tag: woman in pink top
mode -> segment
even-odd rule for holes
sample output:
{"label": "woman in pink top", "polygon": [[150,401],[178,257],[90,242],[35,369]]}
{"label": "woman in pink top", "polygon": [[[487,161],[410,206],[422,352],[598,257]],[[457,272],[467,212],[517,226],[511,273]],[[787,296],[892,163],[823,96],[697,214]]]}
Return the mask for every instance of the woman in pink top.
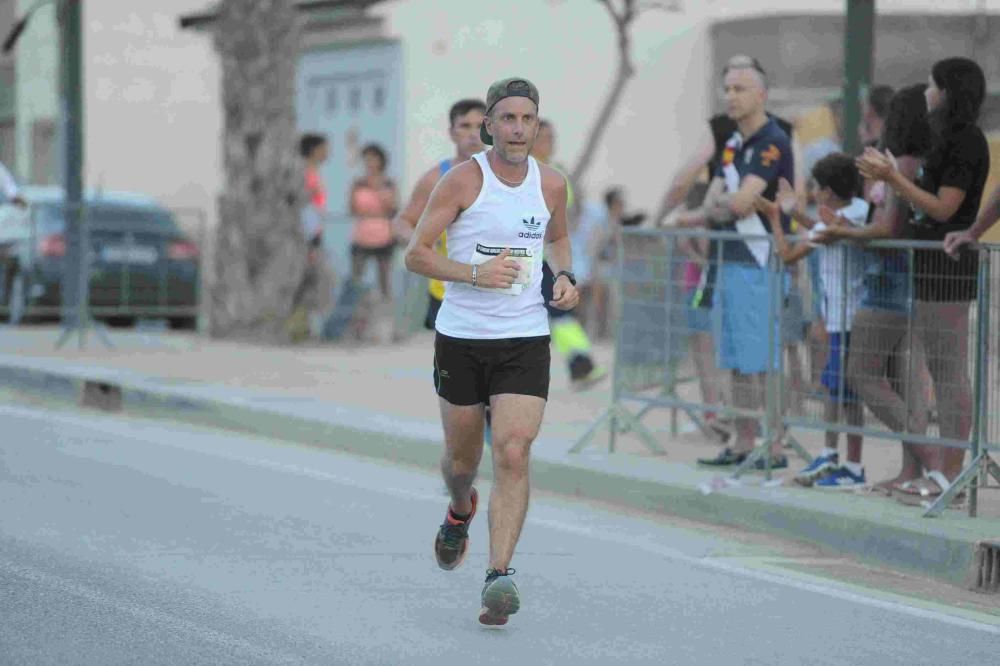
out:
{"label": "woman in pink top", "polygon": [[352,263],[352,280],[360,281],[369,258],[375,258],[378,265],[379,286],[383,299],[387,301],[391,299],[390,277],[391,261],[395,243],[391,221],[395,215],[397,204],[396,186],[385,174],[387,159],[385,151],[376,144],[367,144],[361,152],[365,168],[365,175],[353,184],[349,197],[349,208],[354,218],[351,249]]}

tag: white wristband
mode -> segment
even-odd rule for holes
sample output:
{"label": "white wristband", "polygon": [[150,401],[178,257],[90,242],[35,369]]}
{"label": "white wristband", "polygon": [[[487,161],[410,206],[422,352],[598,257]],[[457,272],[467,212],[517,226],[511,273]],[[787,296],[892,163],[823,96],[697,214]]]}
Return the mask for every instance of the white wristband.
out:
{"label": "white wristband", "polygon": [[473,263],[472,268],[472,272],[471,285],[474,287],[478,286],[477,285],[477,265]]}

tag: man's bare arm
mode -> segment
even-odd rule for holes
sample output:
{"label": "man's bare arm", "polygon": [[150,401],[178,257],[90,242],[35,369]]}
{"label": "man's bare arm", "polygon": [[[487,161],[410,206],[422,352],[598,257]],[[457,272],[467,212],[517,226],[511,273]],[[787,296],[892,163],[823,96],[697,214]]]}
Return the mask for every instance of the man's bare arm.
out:
{"label": "man's bare arm", "polygon": [[762,178],[752,173],[744,177],[737,192],[721,195],[717,203],[726,208],[733,217],[738,218],[746,217],[755,210],[757,197],[762,195],[767,188],[767,182]]}
{"label": "man's bare arm", "polygon": [[449,225],[453,223],[463,209],[464,181],[470,177],[466,169],[458,168],[445,175],[433,189],[410,239],[405,255],[405,263],[408,270],[430,278],[444,281],[472,283],[472,269],[471,264],[456,262],[435,252],[434,246],[437,240]]}
{"label": "man's bare arm", "polygon": [[438,167],[424,173],[416,184],[407,205],[401,210],[393,222],[396,235],[408,241],[417,225],[420,217],[427,205],[432,191],[440,178]]}
{"label": "man's bare arm", "polygon": [[571,251],[567,215],[567,188],[565,179],[556,171],[549,169],[543,169],[543,194],[550,209],[550,218],[546,232],[546,258],[554,273],[564,270],[572,271]]}
{"label": "man's bare arm", "polygon": [[450,282],[473,284],[473,275],[477,286],[492,288],[509,288],[517,277],[519,267],[517,262],[509,259],[509,250],[505,249],[500,255],[474,268],[472,264],[454,261],[438,253],[433,247],[440,236],[475,199],[482,186],[482,175],[477,163],[469,161],[449,171],[436,185],[411,237],[405,255],[405,263],[408,270],[433,279]]}

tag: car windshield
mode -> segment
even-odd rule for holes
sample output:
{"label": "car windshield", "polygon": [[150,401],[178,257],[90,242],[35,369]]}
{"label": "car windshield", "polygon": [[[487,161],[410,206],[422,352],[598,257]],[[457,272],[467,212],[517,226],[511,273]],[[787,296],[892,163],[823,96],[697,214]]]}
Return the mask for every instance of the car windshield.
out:
{"label": "car windshield", "polygon": [[[161,209],[103,205],[98,204],[87,207],[87,219],[92,229],[154,233],[161,235],[179,235],[179,230],[176,222],[169,212]],[[66,211],[64,204],[45,204],[38,207],[38,223],[41,230],[49,232],[63,231],[65,224]]]}

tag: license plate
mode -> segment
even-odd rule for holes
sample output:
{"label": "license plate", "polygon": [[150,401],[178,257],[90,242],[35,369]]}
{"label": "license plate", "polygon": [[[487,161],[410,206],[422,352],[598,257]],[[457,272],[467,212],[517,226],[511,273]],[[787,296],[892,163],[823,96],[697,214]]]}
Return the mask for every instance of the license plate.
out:
{"label": "license plate", "polygon": [[156,263],[158,256],[156,248],[148,246],[106,246],[101,248],[100,255],[103,261],[109,263],[124,263],[144,265],[150,265]]}

